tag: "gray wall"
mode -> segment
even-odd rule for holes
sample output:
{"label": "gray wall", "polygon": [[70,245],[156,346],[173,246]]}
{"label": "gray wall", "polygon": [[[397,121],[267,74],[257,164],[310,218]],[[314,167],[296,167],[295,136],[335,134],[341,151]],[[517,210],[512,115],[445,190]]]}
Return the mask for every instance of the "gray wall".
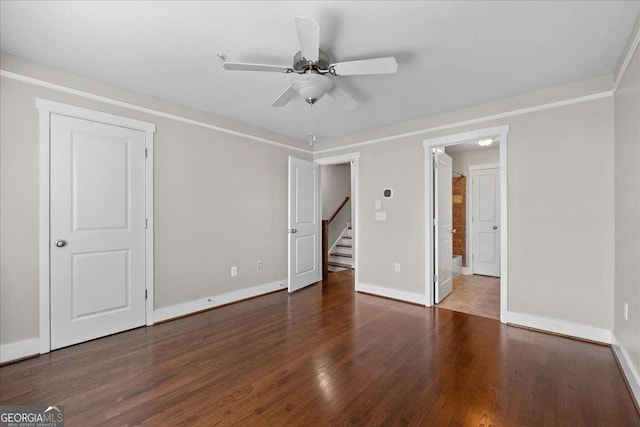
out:
{"label": "gray wall", "polygon": [[[324,165],[321,166],[321,185],[322,219],[327,221],[344,200],[345,197],[351,197],[351,166],[348,164]],[[329,240],[331,246],[351,220],[351,199],[339,213],[330,225]]]}
{"label": "gray wall", "polygon": [[[640,54],[637,49],[615,95],[615,241],[615,294],[614,315],[615,323],[614,330],[618,339],[627,351],[637,370],[640,366]],[[625,321],[623,315],[624,302],[629,304],[629,320]]]}
{"label": "gray wall", "polygon": [[[155,138],[155,307],[159,308],[286,278],[287,164],[288,155],[309,159],[311,155],[156,116],[118,107],[3,77],[0,84],[0,345],[38,336],[38,116],[34,100],[39,97],[155,123],[157,127]],[[302,147],[302,143],[209,114],[76,76],[3,54],[1,68],[170,113]],[[229,272],[231,265],[238,265],[238,277],[231,278]],[[263,260],[264,269],[256,269],[257,259]]]}
{"label": "gray wall", "polygon": [[[361,153],[359,182],[360,282],[421,295],[425,295],[425,203],[423,139],[509,124],[508,157],[509,288],[508,311],[541,316],[608,329],[613,327],[614,208],[613,203],[614,172],[613,151],[613,97],[599,99],[481,123],[442,130],[334,151],[318,152],[316,158],[338,155],[357,151]],[[530,94],[436,117],[382,129],[329,142],[324,146],[337,147],[344,144],[364,142],[390,136],[530,106],[610,90],[612,82],[610,76]],[[396,190],[393,199],[382,199],[382,210],[387,212],[388,222],[374,222],[374,202],[387,186]],[[401,263],[401,272],[394,272],[394,262]]]}

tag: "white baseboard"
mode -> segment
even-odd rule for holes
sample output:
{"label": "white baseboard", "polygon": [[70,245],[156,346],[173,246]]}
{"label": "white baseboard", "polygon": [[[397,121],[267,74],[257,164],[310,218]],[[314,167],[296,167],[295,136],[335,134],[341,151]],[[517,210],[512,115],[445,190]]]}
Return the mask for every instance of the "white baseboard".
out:
{"label": "white baseboard", "polygon": [[153,313],[153,317],[155,322],[163,321],[193,313],[199,311],[249,298],[284,289],[287,287],[287,279],[283,279],[277,281],[216,295],[171,306],[155,309]]}
{"label": "white baseboard", "polygon": [[354,289],[358,292],[362,292],[379,296],[421,305],[425,305],[426,300],[426,296],[422,294],[407,292],[380,286],[362,283],[357,283]]}
{"label": "white baseboard", "polygon": [[40,354],[40,341],[38,337],[7,344],[0,346],[0,363],[5,363],[10,361],[27,357]]}
{"label": "white baseboard", "polygon": [[461,269],[461,274],[464,275],[471,275],[473,274],[471,268],[472,267],[468,267],[462,266]]}
{"label": "white baseboard", "polygon": [[609,330],[567,321],[538,316],[507,311],[507,323],[523,326],[564,335],[593,341],[607,344],[611,344],[612,338],[612,332]]}
{"label": "white baseboard", "polygon": [[628,353],[614,331],[612,334],[612,347],[614,354],[618,361],[622,369],[624,375],[627,381],[637,405],[640,406],[640,376],[635,366]]}

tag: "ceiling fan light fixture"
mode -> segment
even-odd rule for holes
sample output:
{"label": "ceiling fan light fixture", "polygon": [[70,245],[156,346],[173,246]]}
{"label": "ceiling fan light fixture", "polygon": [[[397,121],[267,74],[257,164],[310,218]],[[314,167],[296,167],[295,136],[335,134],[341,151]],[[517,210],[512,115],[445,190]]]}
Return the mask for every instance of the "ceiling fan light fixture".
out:
{"label": "ceiling fan light fixture", "polygon": [[333,87],[333,83],[329,78],[319,74],[311,73],[305,73],[293,77],[290,84],[293,89],[308,103],[313,105],[320,99]]}
{"label": "ceiling fan light fixture", "polygon": [[488,146],[492,144],[494,140],[493,138],[488,138],[486,139],[482,139],[478,140],[478,144],[481,146]]}

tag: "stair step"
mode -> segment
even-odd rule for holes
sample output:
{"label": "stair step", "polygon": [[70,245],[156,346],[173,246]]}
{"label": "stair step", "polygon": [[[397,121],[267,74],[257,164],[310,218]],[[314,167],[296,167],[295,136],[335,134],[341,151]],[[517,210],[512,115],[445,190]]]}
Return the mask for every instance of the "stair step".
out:
{"label": "stair step", "polygon": [[330,253],[330,256],[344,257],[347,258],[353,258],[353,255],[351,254],[342,253],[334,252],[335,253]]}
{"label": "stair step", "polygon": [[353,269],[353,267],[351,265],[347,264],[330,261],[328,264],[330,266],[339,267],[347,269]]}
{"label": "stair step", "polygon": [[338,244],[335,246],[338,247],[351,248],[354,246],[350,245]]}

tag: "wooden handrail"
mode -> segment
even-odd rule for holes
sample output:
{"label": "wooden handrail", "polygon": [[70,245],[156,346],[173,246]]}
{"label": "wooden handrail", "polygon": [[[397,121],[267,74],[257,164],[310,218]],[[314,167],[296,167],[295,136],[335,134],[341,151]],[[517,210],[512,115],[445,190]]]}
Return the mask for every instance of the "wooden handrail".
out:
{"label": "wooden handrail", "polygon": [[336,210],[330,218],[329,217],[328,223],[331,223],[335,218],[344,206],[346,205],[350,198],[349,196],[346,196],[344,200]]}

